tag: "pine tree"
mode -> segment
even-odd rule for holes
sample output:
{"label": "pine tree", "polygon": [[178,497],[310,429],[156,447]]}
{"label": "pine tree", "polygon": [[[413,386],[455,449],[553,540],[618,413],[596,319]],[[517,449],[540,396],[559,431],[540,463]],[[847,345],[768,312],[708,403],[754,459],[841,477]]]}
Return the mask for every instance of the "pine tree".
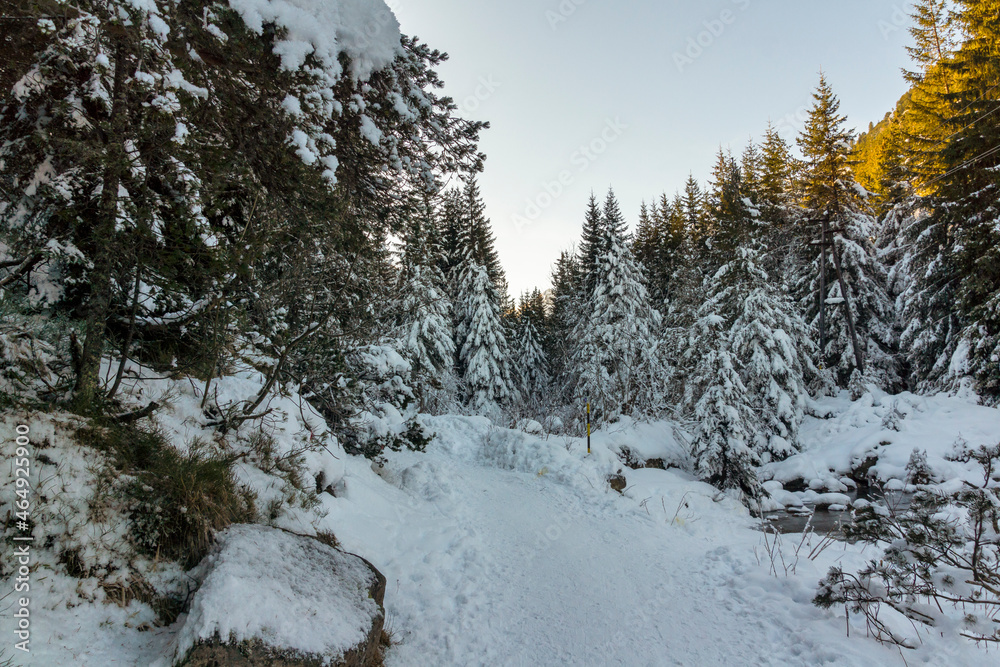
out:
{"label": "pine tree", "polygon": [[915,45],[906,47],[908,53],[915,64],[919,67],[919,71],[904,71],[907,80],[913,83],[922,83],[929,72],[935,68],[937,64],[949,56],[956,49],[955,17],[949,0],[916,0],[910,14],[914,24],[909,30]]}
{"label": "pine tree", "polygon": [[541,341],[541,337],[536,326],[536,316],[526,308],[522,308],[518,321],[518,334],[514,367],[516,371],[518,390],[526,406],[535,413],[547,402],[546,393],[551,380],[546,356]]}
{"label": "pine tree", "polygon": [[585,314],[581,311],[581,273],[576,255],[570,251],[562,251],[552,271],[551,312],[548,318],[548,347],[545,351],[549,362],[554,386],[566,403],[571,400],[567,393],[572,382],[570,376],[570,356],[573,350],[573,335],[578,319]]}
{"label": "pine tree", "polygon": [[705,311],[723,316],[729,327],[731,354],[738,364],[738,373],[747,392],[748,401],[759,420],[752,449],[764,460],[782,459],[798,450],[798,430],[803,419],[808,395],[808,379],[818,374],[811,357],[816,351],[807,326],[788,296],[773,285],[762,267],[760,253],[747,242],[735,250],[733,260],[725,265],[710,281],[706,291],[711,297]]}
{"label": "pine tree", "polygon": [[683,251],[688,237],[685,222],[685,218],[677,195],[672,202],[664,193],[660,199],[659,209],[656,213],[656,225],[659,232],[658,251],[656,255],[656,264],[650,276],[651,293],[658,308],[664,311],[668,308],[668,302],[672,297],[672,286],[675,275],[686,260]]}
{"label": "pine tree", "polygon": [[760,192],[763,205],[774,207],[782,206],[786,201],[790,188],[793,170],[792,163],[793,159],[790,153],[788,145],[769,121],[764,137],[762,148],[760,184]]}
{"label": "pine tree", "polygon": [[843,127],[846,118],[838,114],[840,103],[822,74],[807,124],[799,139],[799,145],[805,157],[805,169],[801,186],[808,217],[803,244],[806,260],[800,268],[797,290],[811,324],[820,330],[822,359],[837,371],[841,383],[846,384],[854,369],[860,370],[876,383],[887,389],[898,385],[899,379],[894,350],[896,339],[892,306],[885,291],[886,272],[879,262],[872,240],[876,222],[864,210],[848,162],[852,134]]}
{"label": "pine tree", "polygon": [[643,200],[640,210],[639,218],[632,244],[632,252],[636,259],[642,264],[648,276],[657,264],[659,243],[658,213],[654,204],[652,214]]}
{"label": "pine tree", "polygon": [[698,248],[702,248],[711,234],[709,222],[705,213],[705,196],[692,173],[685,183],[683,194],[683,210],[686,221],[687,233]]}
{"label": "pine tree", "polygon": [[620,415],[649,413],[662,399],[664,376],[658,344],[659,314],[651,305],[641,269],[628,247],[623,231],[624,225],[613,222],[604,226],[602,244],[609,249],[599,258],[595,289],[591,298],[580,303],[583,312],[575,327],[573,338],[576,343],[571,362],[574,397],[579,401],[590,402],[596,421],[610,421]]}
{"label": "pine tree", "polygon": [[739,489],[749,498],[760,498],[761,492],[754,468],[760,461],[751,448],[759,422],[748,400],[747,389],[740,378],[730,351],[730,342],[721,316],[705,313],[696,321],[687,349],[697,351],[698,359],[688,380],[688,398],[694,402],[693,415],[697,425],[692,440],[692,450],[697,476],[720,489]]}
{"label": "pine tree", "polygon": [[724,151],[720,147],[716,155],[716,162],[713,167],[709,190],[706,197],[707,212],[717,217],[719,208],[724,197],[724,188],[732,181],[733,173],[739,169],[737,163],[730,151]]}
{"label": "pine tree", "polygon": [[967,40],[954,55],[943,63],[944,70],[954,82],[954,88],[945,94],[945,103],[958,111],[951,115],[951,125],[959,127],[940,151],[939,158],[945,171],[935,185],[933,221],[945,233],[941,273],[956,277],[956,306],[964,329],[962,338],[968,350],[968,371],[976,377],[979,390],[993,400],[1000,398],[1000,221],[1000,184],[995,176],[1000,164],[1000,94],[996,91],[1000,76],[1000,60],[997,56],[996,45],[1000,39],[1000,2],[985,0],[962,0],[956,19]]}
{"label": "pine tree", "polygon": [[445,395],[455,386],[454,367],[456,351],[452,330],[451,305],[445,290],[445,281],[437,262],[441,253],[435,242],[435,222],[430,203],[424,200],[421,215],[415,216],[406,234],[399,285],[401,317],[400,353],[411,362],[413,376],[418,381],[417,392],[423,402],[427,394],[443,388]]}
{"label": "pine tree", "polygon": [[755,143],[750,139],[741,156],[740,168],[744,195],[756,206],[760,201],[762,182],[763,156]]}
{"label": "pine tree", "polygon": [[20,3],[40,20],[29,22],[36,35],[16,42],[32,50],[12,57],[13,67],[29,73],[0,106],[0,183],[35,183],[38,187],[0,193],[0,238],[17,256],[24,255],[35,283],[58,309],[86,330],[77,376],[76,408],[87,411],[100,405],[95,369],[111,342],[127,357],[133,345],[159,356],[163,350],[182,351],[172,372],[207,374],[209,383],[241,345],[254,357],[275,359],[267,388],[280,377],[326,377],[352,336],[379,337],[394,277],[385,238],[405,217],[411,192],[434,191],[449,173],[481,171],[483,158],[476,145],[481,124],[455,118],[452,100],[434,94],[440,83],[433,70],[446,56],[404,36],[391,60],[380,68],[317,51],[300,62],[283,48],[287,16],[279,13],[264,25],[247,25],[240,8],[194,3],[85,0],[64,11],[54,3]]}
{"label": "pine tree", "polygon": [[485,215],[485,207],[476,179],[469,179],[462,191],[466,223],[469,227],[466,243],[470,244],[470,250],[476,262],[487,269],[488,274],[497,287],[497,291],[503,301],[507,301],[507,281],[495,245],[495,238],[489,221]]}
{"label": "pine tree", "polygon": [[466,227],[464,212],[464,201],[460,190],[453,188],[446,191],[441,195],[440,204],[438,208],[438,226],[441,231],[441,241],[442,257],[440,261],[440,269],[447,279],[452,280],[457,278],[455,271],[464,258],[466,249],[463,244],[464,234]]}
{"label": "pine tree", "polygon": [[463,339],[460,358],[462,363],[464,387],[468,404],[474,413],[495,418],[502,406],[517,399],[516,389],[511,381],[508,365],[510,354],[498,303],[495,297],[495,286],[486,269],[473,261],[468,264],[465,273],[469,288],[460,307],[464,310],[469,325]]}
{"label": "pine tree", "polygon": [[583,294],[589,297],[593,292],[596,285],[596,279],[598,260],[605,251],[603,244],[603,216],[593,193],[591,193],[585,217],[579,253],[580,285]]}
{"label": "pine tree", "polygon": [[602,231],[601,236],[602,240],[601,251],[602,255],[610,251],[612,243],[616,240],[626,243],[628,242],[627,224],[621,211],[620,206],[614,194],[613,189],[609,189],[602,212]]}
{"label": "pine tree", "polygon": [[709,200],[709,212],[713,220],[712,254],[714,259],[714,265],[720,265],[732,257],[733,252],[756,231],[757,222],[754,217],[760,213],[746,204],[748,200],[744,195],[741,171],[731,156],[724,156],[720,153],[720,160],[713,177],[713,190]]}
{"label": "pine tree", "polygon": [[23,8],[40,16],[32,25],[41,35],[25,44],[33,51],[19,54],[22,67],[31,63],[0,109],[0,173],[18,189],[2,196],[0,230],[15,256],[24,255],[26,269],[38,268],[34,278],[39,300],[69,308],[82,316],[85,334],[77,365],[74,404],[81,411],[93,410],[100,388],[98,369],[109,337],[108,322],[133,283],[157,283],[153,269],[140,282],[137,264],[151,264],[150,254],[172,243],[190,243],[203,252],[220,242],[204,217],[197,158],[183,139],[194,109],[207,92],[184,77],[192,68],[191,55],[168,48],[169,27],[178,25],[178,8],[108,0],[82,4],[50,21],[36,4]]}
{"label": "pine tree", "polygon": [[[1000,96],[996,91],[1000,65],[994,49],[1000,34],[997,2],[961,0],[954,15],[955,29],[966,37],[962,45],[927,68],[924,63],[935,59],[916,57],[925,74],[917,78],[913,91],[915,119],[906,123],[907,141],[918,148],[908,164],[922,196],[918,207],[927,214],[916,216],[906,236],[914,244],[910,259],[913,281],[901,298],[903,318],[907,325],[903,338],[915,384],[926,389],[954,388],[967,375],[975,376],[979,391],[993,401],[1000,395],[1000,371],[996,370],[1000,351],[1000,272],[997,268],[998,254],[996,169],[1000,163],[995,147],[1000,143]],[[916,34],[918,54],[929,52],[926,38]]]}

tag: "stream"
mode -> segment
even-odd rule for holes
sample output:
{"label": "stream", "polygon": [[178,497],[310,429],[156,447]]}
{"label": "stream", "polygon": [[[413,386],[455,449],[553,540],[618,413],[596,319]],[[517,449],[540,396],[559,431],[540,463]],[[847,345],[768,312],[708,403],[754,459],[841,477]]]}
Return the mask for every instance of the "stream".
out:
{"label": "stream", "polygon": [[[802,533],[808,528],[819,534],[830,535],[838,539],[844,539],[840,528],[845,524],[853,523],[853,511],[849,508],[844,511],[831,511],[825,507],[816,508],[806,505],[802,507],[793,507],[764,513],[763,518],[767,525],[781,533]],[[883,491],[869,487],[847,493],[853,505],[854,501],[860,499],[875,502],[884,500],[887,506],[898,512],[908,509],[912,500],[912,494],[898,491]]]}

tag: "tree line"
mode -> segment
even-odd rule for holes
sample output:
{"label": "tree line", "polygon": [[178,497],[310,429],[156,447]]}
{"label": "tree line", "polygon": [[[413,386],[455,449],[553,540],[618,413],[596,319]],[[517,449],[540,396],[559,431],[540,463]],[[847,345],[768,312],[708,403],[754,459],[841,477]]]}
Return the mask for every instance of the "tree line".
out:
{"label": "tree line", "polygon": [[380,425],[414,412],[471,412],[509,423],[542,420],[552,430],[575,428],[588,402],[598,423],[626,416],[688,420],[698,473],[715,484],[757,492],[752,466],[798,451],[798,429],[812,397],[842,387],[859,396],[872,384],[888,391],[974,389],[990,402],[1000,398],[1000,262],[997,257],[997,172],[1000,156],[1000,13],[994,0],[923,0],[915,5],[912,88],[885,121],[854,137],[827,77],[821,75],[804,129],[791,146],[772,125],[737,156],[721,149],[707,184],[690,177],[680,192],[643,205],[632,234],[613,191],[586,203],[581,238],[553,266],[552,289],[511,297],[475,176],[484,164],[476,142],[485,124],[459,119],[434,70],[447,56],[403,35],[393,58],[361,74],[346,52],[330,63],[317,52],[289,68],[278,48],[288,31],[277,23],[250,26],[239,12],[218,3],[162,3],[143,10],[124,0],[94,0],[73,6],[39,0],[17,0],[15,10],[32,20],[3,22],[0,40],[11,57],[0,78],[0,230],[5,350],[29,339],[26,359],[5,358],[5,393],[88,411],[113,410],[126,359],[200,381],[206,418],[226,430],[260,414],[262,399],[223,406],[212,399],[212,380],[239,367],[259,370],[268,389],[293,384],[322,410],[350,450],[372,453],[400,436]]}

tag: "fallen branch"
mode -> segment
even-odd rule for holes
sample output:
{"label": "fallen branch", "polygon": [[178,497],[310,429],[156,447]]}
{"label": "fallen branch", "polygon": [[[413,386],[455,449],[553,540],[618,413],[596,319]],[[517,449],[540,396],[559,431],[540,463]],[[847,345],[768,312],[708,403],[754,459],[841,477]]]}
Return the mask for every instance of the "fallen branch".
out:
{"label": "fallen branch", "polygon": [[144,418],[149,416],[154,412],[161,407],[156,401],[150,403],[141,409],[111,417],[111,421],[122,424],[127,424]]}
{"label": "fallen branch", "polygon": [[[16,268],[12,270],[9,274],[0,280],[0,288],[4,287],[10,283],[18,279],[32,270],[37,264],[41,262],[44,256],[39,251],[30,255],[19,262]],[[9,266],[9,262],[4,264]]]}

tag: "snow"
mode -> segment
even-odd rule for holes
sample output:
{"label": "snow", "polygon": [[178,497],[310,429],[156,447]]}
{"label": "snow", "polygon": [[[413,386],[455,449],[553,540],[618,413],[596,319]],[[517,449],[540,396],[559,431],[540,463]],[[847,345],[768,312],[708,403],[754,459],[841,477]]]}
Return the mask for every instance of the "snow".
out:
{"label": "snow", "polygon": [[965,474],[964,466],[945,460],[960,439],[972,446],[997,444],[1000,440],[1000,410],[979,405],[965,398],[943,394],[920,396],[907,392],[892,396],[875,390],[852,403],[846,392],[819,400],[814,407],[814,412],[827,418],[807,417],[801,428],[802,452],[784,461],[763,466],[763,477],[783,482],[803,480],[812,488],[825,488],[842,492],[840,479],[870,457],[879,459],[868,473],[884,484],[892,480],[904,481],[906,474],[905,468],[914,449],[927,450],[929,466],[944,478],[962,478]]}
{"label": "snow", "polygon": [[196,643],[217,638],[234,642],[261,638],[270,647],[322,656],[330,662],[364,641],[379,610],[369,591],[375,576],[361,560],[306,537],[263,526],[235,525],[220,534],[215,548],[199,568],[209,571],[193,599],[190,611],[181,623],[171,660],[161,661],[158,666],[167,667],[183,657]]}
{"label": "snow", "polygon": [[[811,560],[784,543],[789,572],[778,562],[775,576],[754,522],[737,501],[677,470],[624,470],[628,483],[624,496],[609,491],[601,479],[616,461],[599,436],[589,457],[584,439],[540,438],[496,428],[485,419],[452,416],[430,419],[437,436],[425,453],[393,452],[377,475],[363,460],[348,461],[344,495],[325,499],[326,522],[346,547],[371,559],[390,581],[386,601],[389,623],[401,643],[388,652],[389,667],[433,665],[723,665],[899,665],[899,652],[865,637],[864,628],[852,617],[851,639],[846,637],[844,612],[824,611],[811,605],[816,583],[833,563],[857,568],[870,556],[861,547],[838,543]],[[950,643],[923,632],[918,648],[905,654],[909,664],[981,665],[990,657],[970,644]],[[810,538],[805,552],[819,543]]]}
{"label": "snow", "polygon": [[[875,553],[863,546],[836,543],[809,557],[819,537],[765,536],[740,502],[690,476],[684,433],[675,423],[619,421],[593,433],[589,455],[585,438],[503,429],[481,417],[421,415],[422,424],[434,437],[424,453],[386,451],[384,465],[345,455],[319,415],[288,386],[265,401],[278,454],[307,450],[309,474],[323,473],[336,495],[321,493],[318,508],[289,508],[275,523],[297,532],[333,531],[345,549],[369,559],[387,578],[386,621],[400,643],[388,651],[388,666],[558,664],[589,665],[899,665],[900,653],[865,636],[863,621],[852,616],[850,639],[843,609],[821,610],[811,603],[818,581],[833,564],[855,572]],[[43,584],[34,592],[36,652],[26,664],[165,665],[200,639],[212,636],[257,637],[302,651],[330,652],[355,643],[373,604],[355,594],[368,575],[335,562],[336,552],[272,528],[236,526],[224,533],[210,557],[216,568],[160,576],[202,580],[189,612],[170,627],[145,629],[156,616],[148,605],[132,602],[126,609],[106,603],[97,579],[73,579],[48,555]],[[915,447],[927,450],[929,466],[961,477],[965,469],[943,459],[960,433],[970,445],[1000,441],[1000,412],[953,397],[874,394],[852,403],[845,393],[813,404],[800,432],[804,453],[764,469],[774,477],[763,486],[784,504],[829,503],[833,512],[849,507],[847,469],[877,447],[881,459],[873,470],[882,479],[897,479]],[[156,422],[178,447],[211,435],[200,409],[200,385],[159,376],[130,364],[121,390],[130,403],[163,402]],[[51,489],[51,501],[84,508],[92,458],[62,435],[52,415],[34,415],[30,428],[52,444],[46,452],[76,485]],[[993,657],[970,643],[894,619],[917,648],[904,651],[908,664],[980,666]],[[86,558],[110,563],[122,525],[90,525],[69,514],[72,530],[60,531],[91,547]],[[213,381],[221,404],[252,399],[265,381],[258,371],[246,370]],[[262,506],[286,492],[280,481],[247,462],[237,466],[239,479],[253,488]],[[626,469],[619,455],[625,447],[637,455],[674,462],[681,469]],[[407,362],[375,347],[368,355],[389,370]],[[783,490],[782,481],[803,477],[811,488],[796,495]],[[620,472],[627,480],[622,495],[610,490],[607,476]],[[0,437],[8,444],[13,422],[8,417]],[[7,632],[11,618],[1,618],[0,631]],[[308,447],[317,438],[326,446]]]}
{"label": "snow", "polygon": [[688,467],[689,457],[686,443],[683,442],[681,431],[669,422],[638,422],[628,417],[622,417],[614,424],[606,427],[593,435],[592,442],[604,446],[617,453],[622,453],[626,449],[640,461],[647,461],[651,459],[662,459],[665,465],[672,465],[683,468]]}
{"label": "snow", "polygon": [[274,23],[287,31],[285,38],[276,44],[274,51],[281,58],[283,67],[290,70],[301,68],[309,55],[313,55],[328,72],[341,73],[338,57],[341,53],[348,55],[352,62],[351,76],[357,80],[365,81],[376,71],[389,65],[401,50],[399,24],[388,5],[381,0],[229,0],[229,5],[240,14],[249,29],[261,35],[264,23]]}
{"label": "snow", "polygon": [[[147,665],[163,652],[171,633],[159,627],[142,633],[135,629],[154,623],[156,615],[150,606],[133,601],[124,607],[111,603],[100,583],[120,581],[129,550],[125,521],[115,521],[116,514],[92,514],[91,502],[94,488],[103,483],[97,476],[102,455],[75,442],[74,432],[82,425],[77,418],[67,415],[8,411],[0,417],[0,453],[8,463],[14,460],[16,425],[29,427],[31,474],[30,518],[34,521],[29,591],[21,591],[29,598],[31,641],[29,654],[9,650],[13,640],[0,651],[0,664],[11,657],[14,665]],[[136,562],[136,567],[150,580],[166,581],[183,576],[178,566],[168,563]],[[0,631],[6,637],[13,637],[11,578],[4,577]],[[0,511],[11,511],[14,487],[13,464],[0,468]],[[58,553],[76,552],[81,567],[93,575],[80,578],[67,575],[59,562]],[[4,540],[4,565],[15,562],[12,554],[15,543]]]}

